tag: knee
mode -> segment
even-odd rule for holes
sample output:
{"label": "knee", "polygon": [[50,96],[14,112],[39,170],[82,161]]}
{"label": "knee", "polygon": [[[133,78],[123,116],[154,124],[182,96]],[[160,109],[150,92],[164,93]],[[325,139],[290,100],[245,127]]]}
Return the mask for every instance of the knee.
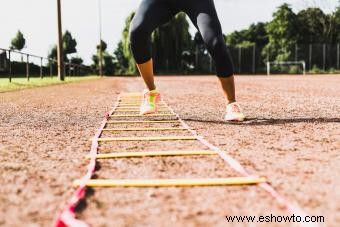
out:
{"label": "knee", "polygon": [[208,50],[215,62],[216,66],[217,76],[220,77],[229,77],[233,75],[234,74],[234,70],[231,58],[230,57],[226,44],[222,35],[217,36],[213,35],[208,35],[204,37],[206,45]]}
{"label": "knee", "polygon": [[218,36],[208,35],[204,38],[207,47],[210,52],[213,52],[224,47],[225,45],[224,39],[223,36]]}

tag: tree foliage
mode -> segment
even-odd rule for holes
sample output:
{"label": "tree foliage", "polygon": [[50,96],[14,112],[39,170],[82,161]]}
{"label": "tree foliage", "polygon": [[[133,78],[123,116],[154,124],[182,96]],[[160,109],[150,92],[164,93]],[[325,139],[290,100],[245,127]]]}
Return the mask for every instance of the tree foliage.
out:
{"label": "tree foliage", "polygon": [[[296,44],[306,44],[323,43],[332,44],[340,42],[340,6],[332,13],[326,14],[321,9],[313,7],[308,8],[296,13],[292,9],[290,5],[285,3],[278,7],[273,14],[273,19],[265,23],[261,22],[252,24],[246,29],[233,32],[225,36],[227,45],[231,47],[231,52],[235,53],[235,48],[248,48],[255,45],[256,53],[261,53],[264,60],[277,61],[281,61],[294,60],[296,47]],[[152,34],[151,39],[153,52],[154,68],[159,74],[163,71],[170,72],[180,71],[184,73],[187,71],[193,71],[200,73],[209,68],[208,54],[201,36],[198,32],[192,38],[189,32],[189,25],[184,13],[180,13],[173,18],[166,24],[156,29]],[[130,50],[129,39],[129,28],[134,12],[127,17],[121,39],[113,55],[117,74],[135,74],[137,70]]]}
{"label": "tree foliage", "polygon": [[333,30],[333,43],[340,43],[340,2],[339,0],[339,5],[336,10],[331,16],[331,21],[333,25],[334,23]]}
{"label": "tree foliage", "polygon": [[266,29],[266,24],[261,22],[256,24],[251,24],[248,29],[245,29],[240,31],[236,31],[226,36],[226,41],[228,45],[238,47],[245,47],[249,45],[253,45],[255,44],[259,46],[263,46],[267,44],[268,42],[268,35]]}
{"label": "tree foliage", "polygon": [[57,60],[57,45],[53,45],[53,46],[50,50],[48,54],[48,58],[52,59]]}
{"label": "tree foliage", "polygon": [[247,47],[251,45],[256,45],[262,52],[263,57],[272,61],[277,60],[279,61],[292,60],[295,50],[295,44],[319,44],[324,43],[331,44],[340,42],[340,5],[334,13],[326,14],[319,8],[313,7],[307,8],[295,14],[289,4],[283,4],[274,12],[272,21],[265,23],[261,23],[253,24],[248,28],[240,31],[236,31],[226,36],[226,41],[229,46],[236,47]]}
{"label": "tree foliage", "polygon": [[131,52],[130,49],[130,45],[129,38],[130,40],[129,34],[129,30],[131,22],[135,14],[133,11],[126,19],[124,28],[122,32],[122,37],[120,42],[119,42],[114,54],[117,66],[116,71],[117,69],[117,74],[136,74],[137,72],[136,66]]}
{"label": "tree foliage", "polygon": [[104,52],[105,50],[106,52],[107,47],[107,43],[105,41],[101,40],[101,45],[99,43],[96,47],[96,48],[98,52],[100,49],[101,46],[101,50]]}
{"label": "tree foliage", "polygon": [[153,58],[155,67],[156,70],[167,69],[188,70],[186,62],[182,62],[183,58],[183,54],[187,52],[192,50],[194,45],[191,35],[189,32],[189,24],[184,13],[179,13],[174,17],[166,24],[158,28],[153,32],[152,39]]}
{"label": "tree foliage", "polygon": [[26,41],[23,34],[19,29],[15,37],[12,39],[10,49],[12,50],[16,50],[20,51],[21,50],[25,47]]}
{"label": "tree foliage", "polygon": [[75,38],[74,39],[72,35],[67,29],[66,31],[63,35],[63,45],[64,51],[66,55],[69,54],[75,53],[77,52],[76,48],[77,44],[77,42]]}
{"label": "tree foliage", "polygon": [[72,64],[76,64],[79,65],[83,64],[83,59],[81,57],[77,56],[76,57],[72,57],[70,61]]}
{"label": "tree foliage", "polygon": [[[191,51],[193,47],[193,42],[189,30],[189,25],[184,14],[180,13],[173,18],[166,24],[156,29],[152,34],[151,38],[153,53],[154,68],[157,70],[168,68],[181,69],[185,69],[187,64],[181,60],[186,51]],[[136,65],[130,50],[129,33],[130,24],[134,16],[134,12],[127,17],[124,29],[122,33],[122,38],[114,52],[115,59],[117,63],[117,74],[134,74],[137,72]]]}
{"label": "tree foliage", "polygon": [[[111,75],[115,74],[115,68],[114,57],[107,52],[107,44],[105,41],[101,40],[102,52],[102,61],[103,73],[106,75]],[[96,54],[92,56],[93,66],[99,73],[99,68],[100,50],[100,45],[99,43],[96,47],[96,51],[97,50]]]}
{"label": "tree foliage", "polygon": [[[66,31],[63,35],[62,41],[63,39],[64,56],[64,60],[67,61],[68,61],[68,57],[67,56],[68,54],[72,54],[77,52],[76,48],[77,44],[77,41],[73,38],[71,33],[70,32],[66,30]],[[58,53],[57,45],[53,45],[48,54],[48,58],[49,58],[57,60],[57,51]]]}
{"label": "tree foliage", "polygon": [[267,45],[263,51],[263,55],[266,55],[269,59],[267,60],[285,61],[289,60],[292,56],[294,52],[295,45],[299,38],[299,30],[297,16],[292,10],[289,4],[285,3],[279,7],[277,11],[273,15],[273,20],[266,25],[266,30],[268,35],[269,41]]}
{"label": "tree foliage", "polygon": [[330,24],[329,16],[326,15],[321,9],[317,8],[309,8],[299,12],[297,16],[299,25],[299,39],[298,39],[300,43],[323,43],[328,42],[330,41],[329,32],[328,32]]}

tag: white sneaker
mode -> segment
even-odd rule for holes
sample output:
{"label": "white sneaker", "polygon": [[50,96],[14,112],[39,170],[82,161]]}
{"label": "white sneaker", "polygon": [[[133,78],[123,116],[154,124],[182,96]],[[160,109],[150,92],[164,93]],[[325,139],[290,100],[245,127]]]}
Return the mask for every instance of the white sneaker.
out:
{"label": "white sneaker", "polygon": [[242,110],[239,104],[235,102],[234,103],[228,104],[226,110],[225,121],[230,121],[241,122],[245,119],[245,115],[242,112]]}
{"label": "white sneaker", "polygon": [[156,90],[154,90],[150,91],[146,90],[143,95],[143,99],[142,103],[140,107],[140,115],[144,115],[156,113],[158,108],[158,104],[161,98],[161,97],[160,93]]}

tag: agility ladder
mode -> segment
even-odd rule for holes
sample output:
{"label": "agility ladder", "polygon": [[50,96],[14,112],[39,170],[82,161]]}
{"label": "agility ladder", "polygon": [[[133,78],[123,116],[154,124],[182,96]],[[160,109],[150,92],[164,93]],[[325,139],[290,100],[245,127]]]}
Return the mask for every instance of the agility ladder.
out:
{"label": "agility ladder", "polygon": [[[89,224],[75,218],[75,209],[81,199],[85,199],[85,193],[86,187],[182,187],[205,186],[249,185],[257,184],[266,191],[291,213],[303,217],[307,215],[296,205],[291,204],[281,196],[267,183],[265,178],[255,176],[250,174],[242,167],[240,163],[200,136],[185,123],[174,110],[163,101],[160,104],[159,113],[142,116],[138,114],[140,102],[142,97],[140,93],[123,93],[118,98],[118,100],[112,110],[107,114],[95,136],[91,139],[92,143],[90,154],[85,157],[90,160],[87,173],[83,178],[74,181],[74,186],[78,187],[76,191],[64,210],[60,214],[55,224],[56,227],[85,227]],[[96,159],[111,159],[139,157],[183,156],[190,156],[193,155],[218,155],[230,165],[235,170],[243,176],[241,177],[215,178],[181,179],[143,179],[145,180],[127,179],[120,180],[114,179],[91,179],[95,171],[96,163]],[[208,150],[179,150],[157,151],[129,152],[119,152],[98,154],[99,143],[134,141],[168,141],[189,140],[198,141],[210,149]],[[189,131],[193,136],[172,136],[150,137],[108,137],[102,138],[101,136],[104,131],[112,132],[147,131],[158,131],[162,132],[173,131]],[[134,124],[136,123],[178,123],[182,125],[181,127],[150,127],[130,128],[108,127],[107,126],[123,124]],[[148,118],[148,120],[116,120],[121,118]],[[160,117],[175,117],[177,120],[155,119]],[[307,225],[310,223],[300,223],[301,226],[317,226],[315,225]]]}

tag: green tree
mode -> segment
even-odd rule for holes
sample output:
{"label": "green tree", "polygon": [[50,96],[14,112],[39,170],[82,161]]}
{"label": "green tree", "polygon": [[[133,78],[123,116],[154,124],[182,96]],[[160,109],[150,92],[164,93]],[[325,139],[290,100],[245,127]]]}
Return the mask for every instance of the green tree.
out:
{"label": "green tree", "polygon": [[273,15],[273,20],[267,24],[266,29],[268,34],[269,42],[264,49],[262,54],[269,59],[266,60],[286,61],[292,58],[294,51],[295,45],[297,42],[299,37],[298,34],[298,23],[297,16],[292,10],[289,4],[285,3],[279,7],[277,11]]}
{"label": "green tree", "polygon": [[[189,64],[185,64],[185,54],[193,49],[193,43],[189,31],[189,26],[185,14],[181,13],[173,18],[166,24],[156,29],[151,36],[151,40],[152,44],[154,65],[155,70],[161,71],[163,69],[169,68],[179,70],[186,69]],[[134,12],[127,17],[122,34],[122,38],[114,52],[115,59],[117,63],[117,73],[122,74],[134,74],[137,72],[136,65],[130,50],[129,33],[130,24],[134,16]]]}
{"label": "green tree", "polygon": [[248,37],[246,35],[246,30],[242,30],[240,31],[235,31],[226,36],[225,37],[227,45],[232,46],[237,46],[243,42],[246,41],[248,41]]}
{"label": "green tree", "polygon": [[329,28],[330,24],[329,18],[321,9],[317,8],[309,8],[301,11],[297,14],[299,26],[299,38],[298,42],[306,44],[311,43],[323,43],[328,42],[330,41],[329,32]]}
{"label": "green tree", "polygon": [[126,75],[129,74],[136,74],[137,70],[136,65],[131,52],[130,49],[129,34],[129,30],[131,22],[135,14],[133,11],[126,19],[124,28],[122,32],[122,37],[116,48],[114,52],[114,60],[116,63],[116,74]]}
{"label": "green tree", "polygon": [[15,37],[12,39],[10,49],[12,50],[16,50],[20,51],[21,50],[25,47],[26,41],[26,39],[25,39],[23,34],[19,29]]}
{"label": "green tree", "polygon": [[209,54],[206,47],[203,39],[200,33],[200,32],[197,31],[194,36],[193,40],[194,44],[193,43],[194,46],[192,51],[188,51],[186,58],[184,58],[184,59],[188,65],[189,62],[189,65],[193,65],[193,70],[197,73],[209,73],[210,65],[210,61],[205,60],[209,58]]}
{"label": "green tree", "polygon": [[72,57],[70,61],[72,64],[76,64],[79,65],[83,64],[83,59],[81,57],[77,56],[76,57]]}
{"label": "green tree", "polygon": [[167,69],[172,69],[176,71],[184,71],[189,70],[188,66],[191,64],[185,64],[183,56],[187,51],[193,50],[194,44],[192,40],[191,34],[189,32],[189,24],[184,13],[179,13],[174,17],[166,24],[158,28],[154,31],[152,36],[153,58],[156,70]]}
{"label": "green tree", "polygon": [[96,47],[97,51],[99,51],[100,50],[100,46],[101,47],[103,48],[101,49],[104,53],[105,52],[107,48],[107,43],[105,41],[101,40],[101,45],[99,43]]}
{"label": "green tree", "polygon": [[266,29],[266,24],[261,22],[259,23],[250,25],[249,28],[240,31],[236,31],[226,36],[226,39],[227,45],[238,47],[240,46],[243,47],[256,44],[258,46],[264,46],[269,42],[268,37],[268,35]]}
{"label": "green tree", "polygon": [[[107,52],[107,44],[105,41],[101,40],[101,42],[102,50],[101,48],[103,60],[102,62],[103,64],[103,73],[106,75],[111,75],[115,74],[115,70],[114,57]],[[93,66],[98,72],[99,70],[99,61],[100,51],[100,47],[99,43],[96,47],[96,54],[92,56]]]}
{"label": "green tree", "polygon": [[249,43],[250,42],[254,43],[258,46],[265,46],[269,41],[268,34],[266,30],[266,23],[258,22],[260,23],[254,24],[253,24],[249,27],[247,33]]}
{"label": "green tree", "polygon": [[49,67],[51,64],[54,68],[56,66],[57,56],[57,45],[53,45],[51,49],[49,50],[48,55],[49,60],[48,63]]}
{"label": "green tree", "polygon": [[[121,41],[120,41],[117,46],[116,51],[115,49],[114,54],[116,62],[116,74],[124,75],[125,74],[129,71],[128,70],[130,62],[128,58],[124,52],[123,42]],[[132,59],[132,56],[131,57]]]}
{"label": "green tree", "polygon": [[67,29],[66,31],[63,35],[63,45],[64,51],[66,55],[69,54],[76,53],[77,51],[76,49],[77,43],[76,39],[72,37],[72,35]]}
{"label": "green tree", "polygon": [[57,60],[57,45],[53,45],[48,54],[48,58],[52,59]]}
{"label": "green tree", "polygon": [[[72,54],[77,52],[76,48],[77,44],[77,41],[73,38],[71,33],[68,31],[66,31],[63,35],[62,41],[63,40],[64,58],[65,61],[68,61],[68,57],[67,56],[68,54]],[[56,61],[57,57],[57,45],[54,45],[51,49],[48,54],[48,58],[55,59]]]}
{"label": "green tree", "polygon": [[332,37],[332,41],[335,43],[340,43],[340,2],[339,0],[339,5],[335,11],[331,16],[331,22],[333,22],[334,23],[332,27],[333,27],[332,32],[333,30]]}

